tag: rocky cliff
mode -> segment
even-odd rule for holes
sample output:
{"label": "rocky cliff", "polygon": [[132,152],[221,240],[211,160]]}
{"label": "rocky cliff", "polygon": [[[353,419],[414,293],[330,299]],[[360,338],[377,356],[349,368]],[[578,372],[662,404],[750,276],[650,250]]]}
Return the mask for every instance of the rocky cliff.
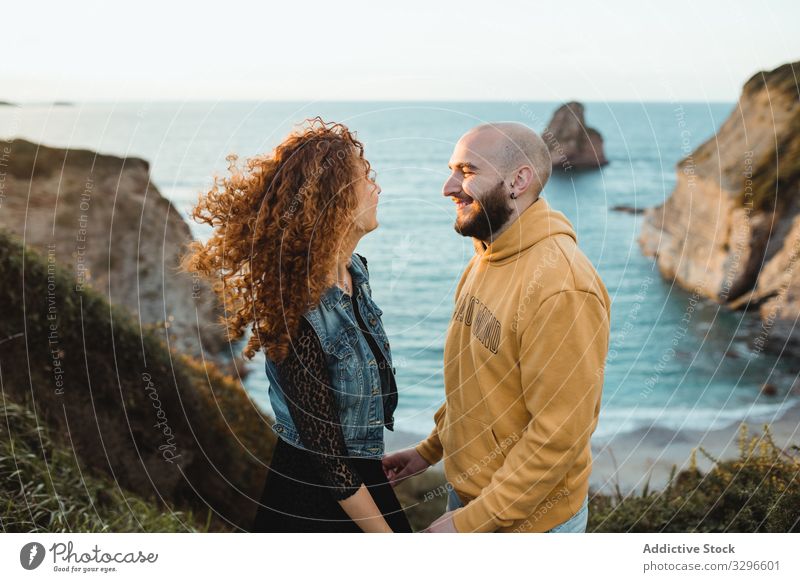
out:
{"label": "rocky cliff", "polygon": [[602,136],[596,129],[586,126],[584,115],[584,106],[577,102],[570,102],[561,106],[554,114],[542,136],[550,151],[554,169],[568,170],[574,168],[597,168],[608,163],[605,156]]}
{"label": "rocky cliff", "polygon": [[[88,286],[79,291],[73,274],[53,261],[53,255],[22,246],[18,237],[0,229],[0,366],[4,405],[11,401],[31,413],[68,455],[46,460],[55,483],[65,474],[94,475],[114,486],[118,496],[127,491],[160,506],[162,510],[187,509],[209,521],[214,531],[250,529],[275,442],[270,419],[257,408],[237,378],[223,373],[215,364],[168,347],[158,330],[142,329],[139,320]],[[20,465],[12,459],[0,459],[0,481],[25,490],[16,494],[30,501],[62,493],[46,482],[19,481],[14,473]],[[39,515],[29,517],[44,529],[64,527],[77,532],[85,521],[72,506],[62,507],[62,514],[47,522]],[[45,444],[36,436],[22,433],[9,438],[29,438],[25,447],[11,448],[15,456],[33,448],[46,456]],[[81,505],[95,510],[88,488]],[[134,514],[126,523],[135,521],[138,505],[121,509]],[[38,500],[33,511],[41,511]]]}
{"label": "rocky cliff", "polygon": [[677,164],[677,186],[664,204],[646,211],[639,241],[645,255],[654,257],[663,276],[688,289],[736,309],[757,310],[762,320],[762,333],[753,339],[754,348],[761,349],[769,345],[778,349],[786,342],[800,353],[800,328],[797,324],[800,308],[800,214],[800,61],[754,75],[745,85],[737,106],[715,135]]}
{"label": "rocky cliff", "polygon": [[158,328],[162,338],[178,350],[197,355],[203,351],[212,356],[228,351],[223,327],[218,322],[219,302],[206,282],[176,270],[186,242],[192,238],[189,227],[171,203],[162,196],[150,180],[148,162],[135,158],[122,159],[89,151],[53,148],[18,139],[8,142],[0,141],[0,225],[19,236],[25,243],[51,256],[54,263],[74,274],[78,286],[90,285],[113,304],[125,306],[145,324]]}

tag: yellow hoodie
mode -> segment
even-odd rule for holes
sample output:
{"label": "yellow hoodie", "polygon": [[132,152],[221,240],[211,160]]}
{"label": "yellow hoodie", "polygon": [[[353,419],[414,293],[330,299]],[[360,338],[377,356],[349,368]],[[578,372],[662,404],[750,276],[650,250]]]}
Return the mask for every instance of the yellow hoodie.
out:
{"label": "yellow hoodie", "polygon": [[610,297],[595,269],[577,245],[576,234],[567,218],[540,197],[489,246],[473,238],[476,252],[463,273],[455,294],[455,306],[446,338],[444,357],[445,402],[434,416],[435,427],[429,437],[415,448],[431,465],[443,458],[445,475],[466,506],[455,511],[453,521],[458,532],[543,532],[574,516],[586,496],[591,465],[590,438],[597,424],[609,337]]}

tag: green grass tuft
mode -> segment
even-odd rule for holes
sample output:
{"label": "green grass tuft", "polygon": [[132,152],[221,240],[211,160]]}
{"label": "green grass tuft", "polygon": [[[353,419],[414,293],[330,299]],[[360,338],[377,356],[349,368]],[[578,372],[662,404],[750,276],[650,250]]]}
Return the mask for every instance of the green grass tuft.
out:
{"label": "green grass tuft", "polygon": [[72,453],[56,444],[51,438],[48,430],[37,419],[31,409],[11,402],[5,397],[0,403],[0,512],[0,530],[6,533],[19,532],[57,533],[76,532],[196,532],[207,531],[206,519],[189,511],[174,511],[167,507],[161,507],[121,488],[107,477],[87,473],[79,468]]}

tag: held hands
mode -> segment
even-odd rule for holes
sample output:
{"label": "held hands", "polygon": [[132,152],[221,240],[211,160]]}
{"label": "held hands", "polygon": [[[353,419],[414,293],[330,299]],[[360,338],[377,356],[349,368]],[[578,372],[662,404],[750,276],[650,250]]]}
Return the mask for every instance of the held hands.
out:
{"label": "held hands", "polygon": [[400,481],[412,476],[423,472],[431,465],[412,447],[384,456],[382,460],[382,467],[387,479],[393,488]]}
{"label": "held hands", "polygon": [[[431,465],[412,447],[384,456],[382,460],[383,471],[392,487],[407,478],[424,472]],[[423,533],[458,533],[452,520],[455,510],[445,513],[431,524]]]}

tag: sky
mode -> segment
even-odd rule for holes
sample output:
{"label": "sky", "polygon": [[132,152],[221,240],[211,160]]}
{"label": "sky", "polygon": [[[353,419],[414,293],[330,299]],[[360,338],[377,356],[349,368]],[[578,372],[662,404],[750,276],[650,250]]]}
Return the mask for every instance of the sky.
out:
{"label": "sky", "polygon": [[0,66],[0,100],[19,102],[41,101],[238,100],[417,100],[666,101],[736,101],[743,83],[756,72],[800,59],[800,0],[654,1],[628,0],[549,2],[488,0],[383,2],[295,0],[280,2],[231,0],[180,2],[140,0],[133,2],[55,1],[5,2],[3,8],[3,57]]}

